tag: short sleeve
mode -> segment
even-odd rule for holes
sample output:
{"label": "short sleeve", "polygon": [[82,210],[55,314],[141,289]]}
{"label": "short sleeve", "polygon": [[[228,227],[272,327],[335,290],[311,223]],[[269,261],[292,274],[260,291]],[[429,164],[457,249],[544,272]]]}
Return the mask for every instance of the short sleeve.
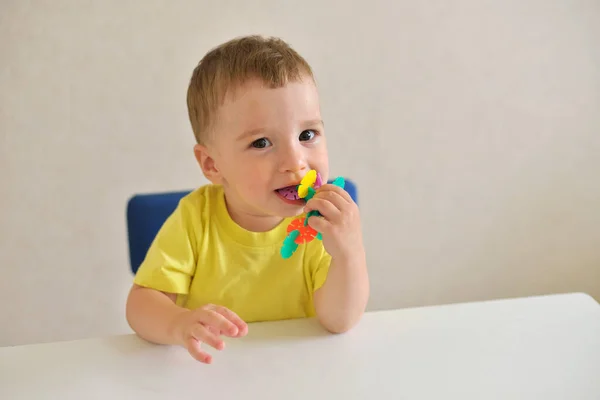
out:
{"label": "short sleeve", "polygon": [[331,256],[326,252],[321,245],[321,251],[317,252],[317,255],[313,261],[314,265],[313,280],[313,293],[317,291],[326,281],[331,261]]}
{"label": "short sleeve", "polygon": [[157,234],[149,249],[145,258],[137,272],[134,280],[135,284],[164,292],[187,295],[189,290],[191,279],[195,272],[196,266],[196,240],[195,231],[191,221],[191,211],[180,202],[177,208],[167,219]]}

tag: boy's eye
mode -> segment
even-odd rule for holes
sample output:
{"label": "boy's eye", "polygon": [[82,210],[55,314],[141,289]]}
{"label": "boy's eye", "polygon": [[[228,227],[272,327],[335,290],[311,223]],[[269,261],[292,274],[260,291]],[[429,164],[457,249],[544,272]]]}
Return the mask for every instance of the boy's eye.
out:
{"label": "boy's eye", "polygon": [[270,141],[268,139],[264,138],[260,138],[252,142],[251,147],[262,149],[267,147],[270,145]]}
{"label": "boy's eye", "polygon": [[311,130],[304,130],[300,135],[299,137],[300,141],[309,141],[313,139],[316,135],[315,131]]}

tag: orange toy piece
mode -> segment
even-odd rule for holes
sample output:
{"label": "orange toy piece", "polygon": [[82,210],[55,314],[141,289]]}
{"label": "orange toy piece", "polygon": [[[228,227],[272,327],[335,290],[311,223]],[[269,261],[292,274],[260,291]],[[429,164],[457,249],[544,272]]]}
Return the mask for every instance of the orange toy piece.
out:
{"label": "orange toy piece", "polygon": [[311,227],[304,224],[304,217],[300,217],[295,219],[288,225],[287,230],[288,234],[295,230],[299,231],[299,235],[297,237],[294,242],[297,244],[301,244],[308,243],[315,239],[318,234],[318,232]]}

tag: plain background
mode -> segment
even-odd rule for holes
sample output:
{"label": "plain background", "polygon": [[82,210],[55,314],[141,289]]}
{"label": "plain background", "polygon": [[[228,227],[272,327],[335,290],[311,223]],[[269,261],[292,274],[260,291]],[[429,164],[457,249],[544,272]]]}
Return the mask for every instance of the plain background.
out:
{"label": "plain background", "polygon": [[581,291],[600,299],[600,3],[596,0],[423,1],[372,1],[353,4],[343,1],[205,1],[113,0],[100,2],[72,0],[0,1],[0,345],[62,340],[130,331],[124,319],[124,304],[130,283],[125,218],[126,201],[133,193],[193,188],[206,182],[193,160],[193,137],[187,117],[185,94],[191,72],[206,50],[235,36],[252,33],[281,36],[310,61],[318,79],[330,151],[332,175],[346,175],[359,184],[361,209],[372,284],[370,310],[575,291]]}

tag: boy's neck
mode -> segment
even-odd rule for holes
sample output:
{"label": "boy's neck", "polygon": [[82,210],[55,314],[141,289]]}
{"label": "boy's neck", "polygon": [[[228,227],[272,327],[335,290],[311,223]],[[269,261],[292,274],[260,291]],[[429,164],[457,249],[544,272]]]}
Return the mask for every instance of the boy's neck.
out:
{"label": "boy's neck", "polygon": [[252,232],[267,232],[278,226],[284,219],[283,217],[264,215],[257,215],[239,210],[228,202],[226,195],[225,198],[225,204],[230,217],[236,224],[245,229]]}

